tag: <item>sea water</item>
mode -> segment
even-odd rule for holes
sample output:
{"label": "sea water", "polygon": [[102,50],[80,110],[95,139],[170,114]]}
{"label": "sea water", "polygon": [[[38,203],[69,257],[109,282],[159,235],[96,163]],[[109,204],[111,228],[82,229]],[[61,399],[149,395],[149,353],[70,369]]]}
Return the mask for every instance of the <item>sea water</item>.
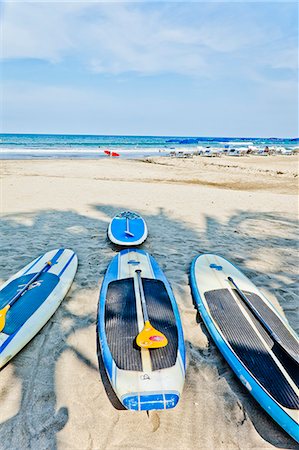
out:
{"label": "sea water", "polygon": [[293,149],[299,146],[299,139],[265,138],[235,137],[191,137],[185,136],[179,137],[175,136],[131,136],[77,135],[31,134],[0,134],[0,159],[21,159],[44,158],[95,158],[108,157],[104,150],[116,152],[123,158],[141,158],[147,156],[169,154],[174,151],[196,151],[197,147],[210,148],[238,148],[252,146],[263,149],[265,146],[272,147],[281,147]]}

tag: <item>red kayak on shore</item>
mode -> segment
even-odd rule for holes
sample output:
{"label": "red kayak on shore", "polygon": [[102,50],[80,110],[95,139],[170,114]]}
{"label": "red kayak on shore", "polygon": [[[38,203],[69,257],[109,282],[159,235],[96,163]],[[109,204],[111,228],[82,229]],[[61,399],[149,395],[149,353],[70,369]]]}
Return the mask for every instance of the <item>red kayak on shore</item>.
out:
{"label": "red kayak on shore", "polygon": [[121,155],[117,153],[112,151],[107,150],[103,150],[105,151],[103,152],[109,156],[115,157],[119,157]]}

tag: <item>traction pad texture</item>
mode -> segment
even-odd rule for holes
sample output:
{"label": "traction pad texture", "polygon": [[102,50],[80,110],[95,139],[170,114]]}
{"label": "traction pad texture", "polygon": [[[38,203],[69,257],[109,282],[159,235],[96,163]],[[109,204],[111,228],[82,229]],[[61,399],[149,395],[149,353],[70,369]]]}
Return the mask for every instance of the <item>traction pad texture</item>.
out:
{"label": "traction pad texture", "polygon": [[[109,282],[105,305],[105,326],[107,341],[113,358],[118,368],[124,370],[143,371],[141,355],[141,349],[134,343],[139,332],[137,318],[136,304],[133,278],[128,278]],[[175,318],[169,297],[163,282],[159,280],[142,278],[143,285],[149,317],[152,325],[166,335],[169,342],[167,347],[149,350],[151,358],[152,370],[157,370],[170,367],[174,365],[176,361],[178,348],[178,336]]]}
{"label": "traction pad texture", "polygon": [[113,358],[118,368],[125,370],[142,371],[142,367],[141,352],[134,345],[135,339],[138,333],[137,317],[133,278],[119,280],[109,283],[105,305],[105,328],[108,345]]}
{"label": "traction pad texture", "polygon": [[299,346],[298,342],[295,338],[290,332],[281,319],[274,313],[260,297],[256,294],[248,292],[244,292],[253,305],[276,335],[279,337],[284,346],[296,355],[299,355]]}
{"label": "traction pad texture", "polygon": [[157,370],[172,367],[176,362],[178,347],[178,335],[175,317],[173,311],[171,302],[163,282],[159,280],[147,279],[143,278],[143,284],[144,292],[146,300],[148,312],[151,324],[168,338],[168,344],[164,347],[150,350],[152,366],[153,370]]}
{"label": "traction pad texture", "polygon": [[[226,289],[211,290],[204,294],[210,310],[212,317],[218,325],[223,335],[239,359],[272,397],[281,405],[290,409],[297,409],[299,406],[299,400],[297,394],[290,385],[271,356],[260,338],[241,310],[231,293]],[[274,351],[276,345],[269,335],[240,298],[240,303],[246,311],[254,325],[266,343],[279,358],[279,352]],[[280,360],[290,375],[295,373],[296,364],[291,358],[287,357]],[[235,290],[234,292],[239,299],[238,295]]]}

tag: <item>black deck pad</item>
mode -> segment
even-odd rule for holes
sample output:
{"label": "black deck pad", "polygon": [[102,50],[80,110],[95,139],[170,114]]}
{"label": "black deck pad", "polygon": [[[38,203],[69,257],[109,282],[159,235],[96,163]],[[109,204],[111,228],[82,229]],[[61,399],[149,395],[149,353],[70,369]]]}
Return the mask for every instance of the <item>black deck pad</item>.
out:
{"label": "black deck pad", "polygon": [[[259,336],[241,311],[236,301],[228,289],[220,289],[210,291],[205,293],[205,297],[209,307],[212,317],[218,325],[226,339],[237,356],[270,395],[281,405],[290,409],[297,409],[299,406],[299,400],[297,395],[286,379],[273,359],[267,351]],[[275,344],[267,332],[244,303],[240,300],[258,331],[269,347],[274,350]],[[290,358],[279,358],[279,351],[275,353],[286,370],[290,375],[295,373],[297,364]],[[298,383],[298,379],[293,381]]]}
{"label": "black deck pad", "polygon": [[[108,345],[110,349],[112,356],[118,368],[125,370],[143,371],[141,353],[135,342],[135,339],[139,331],[138,327],[135,295],[133,278],[127,278],[109,283],[105,306],[105,327]],[[142,278],[143,285],[150,322],[156,328],[166,335],[169,344],[163,348],[150,350],[152,370],[157,370],[172,367],[176,362],[178,347],[178,335],[175,317],[173,311],[171,302],[163,282],[159,280]]]}
{"label": "black deck pad", "polygon": [[285,325],[283,321],[278,317],[258,295],[254,293],[248,292],[244,292],[247,297],[269,326],[273,331],[280,339],[285,348],[296,355],[299,355],[299,346],[298,342]]}
{"label": "black deck pad", "polygon": [[153,327],[165,334],[168,340],[167,346],[160,348],[150,350],[152,366],[152,370],[157,370],[171,367],[176,363],[178,348],[178,335],[176,322],[171,302],[164,284],[162,281],[154,279],[149,279],[143,278],[142,280],[147,307],[150,321]]}
{"label": "black deck pad", "polygon": [[135,343],[135,339],[139,331],[138,328],[135,295],[133,278],[127,278],[109,283],[105,306],[105,326],[107,341],[113,358],[118,368],[125,370],[142,371],[142,362],[140,349],[136,348]]}

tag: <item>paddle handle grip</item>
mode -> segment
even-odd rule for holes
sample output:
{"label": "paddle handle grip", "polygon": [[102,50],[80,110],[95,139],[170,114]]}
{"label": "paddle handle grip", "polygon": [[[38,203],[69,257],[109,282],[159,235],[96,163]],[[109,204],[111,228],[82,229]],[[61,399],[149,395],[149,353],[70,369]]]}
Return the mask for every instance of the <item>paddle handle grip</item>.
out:
{"label": "paddle handle grip", "polygon": [[11,307],[23,294],[29,287],[45,270],[52,265],[52,261],[48,261],[44,267],[30,279],[28,283],[10,300],[6,306],[7,306]]}
{"label": "paddle handle grip", "polygon": [[149,322],[149,318],[147,308],[144,292],[142,283],[141,274],[141,270],[139,269],[135,271],[137,275],[137,277],[139,289],[141,300],[142,308],[143,312],[144,322]]}

